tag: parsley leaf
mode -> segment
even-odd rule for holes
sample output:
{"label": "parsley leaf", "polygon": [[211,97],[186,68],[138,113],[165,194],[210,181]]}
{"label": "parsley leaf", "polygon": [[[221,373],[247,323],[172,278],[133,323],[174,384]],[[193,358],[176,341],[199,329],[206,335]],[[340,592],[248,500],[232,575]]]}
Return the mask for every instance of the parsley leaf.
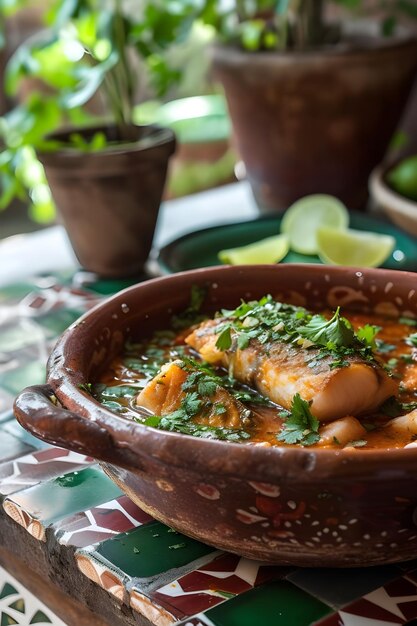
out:
{"label": "parsley leaf", "polygon": [[416,409],[417,409],[417,401],[413,401],[415,402],[403,403],[402,402],[402,407],[404,411],[410,412]]}
{"label": "parsley leaf", "polygon": [[248,347],[251,338],[249,334],[245,333],[239,333],[237,342],[238,348],[242,350]]}
{"label": "parsley leaf", "polygon": [[376,339],[375,341],[376,347],[377,352],[383,354],[388,353],[394,350],[396,346],[392,344],[387,343],[380,339]]}
{"label": "parsley leaf", "polygon": [[353,440],[347,443],[346,446],[347,447],[363,447],[367,445],[367,441],[362,439],[358,440]]}
{"label": "parsley leaf", "polygon": [[381,327],[374,325],[366,324],[361,327],[356,331],[356,335],[359,340],[366,345],[374,349],[376,347],[376,343],[375,338],[377,334],[381,329]]}
{"label": "parsley leaf", "polygon": [[195,285],[191,287],[190,302],[187,308],[179,314],[172,317],[171,322],[172,328],[176,330],[181,330],[206,319],[205,315],[200,314],[201,307],[204,301],[206,294],[206,289]]}
{"label": "parsley leaf", "polygon": [[218,337],[215,345],[219,350],[224,351],[229,350],[232,344],[231,330],[231,326],[228,324],[223,327],[223,328]]}
{"label": "parsley leaf", "polygon": [[413,318],[405,317],[400,317],[399,319],[399,323],[410,326],[417,326],[417,320]]}
{"label": "parsley leaf", "polygon": [[390,358],[385,365],[386,370],[391,373],[394,372],[394,371],[398,364],[398,358],[392,357],[394,358]]}
{"label": "parsley leaf", "polygon": [[312,316],[310,320],[305,326],[301,326],[298,331],[301,336],[317,344],[327,347],[350,347],[357,344],[357,338],[349,321],[345,318],[340,316],[340,308],[339,306],[330,320],[328,320],[322,315],[318,314]]}
{"label": "parsley leaf", "polygon": [[380,408],[380,412],[389,417],[392,418],[398,417],[402,412],[402,407],[400,403],[395,396],[391,396],[386,400],[384,402]]}
{"label": "parsley leaf", "polygon": [[399,402],[395,396],[391,396],[382,404],[380,408],[380,412],[389,417],[394,418],[399,416],[405,412],[409,412],[415,410],[417,407],[417,401],[413,402],[403,403]]}
{"label": "parsley leaf", "polygon": [[198,414],[202,404],[200,397],[197,392],[193,392],[186,395],[182,402],[181,406],[184,411],[188,417],[192,417]]}
{"label": "parsley leaf", "polygon": [[215,394],[217,387],[217,383],[211,380],[204,380],[204,379],[198,383],[197,388],[199,395],[204,396],[211,396]]}
{"label": "parsley leaf", "polygon": [[408,336],[406,340],[406,344],[411,346],[413,347],[417,347],[417,332]]}
{"label": "parsley leaf", "polygon": [[[221,320],[215,332],[218,336],[217,347],[225,349],[234,348],[236,343],[238,348],[245,349],[252,339],[265,346],[265,351],[270,350],[268,345],[276,342],[292,344],[306,353],[306,360],[311,368],[317,367],[319,358],[331,357],[332,363],[328,364],[331,369],[350,366],[349,357],[357,356],[369,362],[375,363],[373,351],[376,346],[375,336],[379,330],[378,326],[365,325],[356,333],[351,323],[340,315],[339,307],[330,319],[321,314],[312,314],[304,308],[276,301],[269,294],[258,301],[243,302],[234,310],[222,310],[217,315]],[[308,358],[310,349],[313,354],[313,359]]]}
{"label": "parsley leaf", "polygon": [[308,401],[304,401],[298,393],[293,396],[290,412],[284,412],[286,415],[285,423],[283,428],[277,437],[278,440],[290,444],[300,443],[305,446],[308,446],[318,442],[320,438],[318,432],[319,422],[315,416],[310,412],[310,405]]}

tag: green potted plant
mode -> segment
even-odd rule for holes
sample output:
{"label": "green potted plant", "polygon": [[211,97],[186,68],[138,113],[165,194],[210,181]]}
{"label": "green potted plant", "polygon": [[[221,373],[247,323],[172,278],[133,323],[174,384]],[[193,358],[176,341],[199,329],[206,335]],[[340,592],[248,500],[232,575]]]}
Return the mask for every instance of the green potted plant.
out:
{"label": "green potted plant", "polygon": [[[13,56],[7,68],[6,86],[9,93],[17,94],[21,81],[31,77],[43,85],[42,93],[36,90],[0,121],[0,131],[5,147],[0,157],[0,170],[3,191],[2,204],[7,204],[14,195],[24,197],[29,192],[29,199],[41,215],[50,212],[51,201],[39,162],[43,165],[52,196],[78,258],[84,267],[103,276],[135,275],[142,270],[150,249],[166,176],[168,160],[175,147],[175,137],[171,130],[153,126],[138,126],[133,121],[133,109],[141,88],[146,91],[146,85],[141,85],[147,68],[160,96],[178,76],[178,72],[171,70],[163,53],[170,44],[185,36],[193,21],[196,8],[193,0],[153,2],[146,0],[134,10],[127,11],[122,0],[112,0],[104,4],[97,0],[53,0],[47,15],[49,27],[41,36],[24,43]],[[97,94],[104,100],[107,114],[105,121],[90,113],[88,105]]]}
{"label": "green potted plant", "polygon": [[[260,210],[264,212],[282,211],[298,198],[311,193],[324,192],[336,195],[351,208],[363,207],[367,194],[367,179],[374,166],[380,162],[397,125],[412,85],[417,65],[417,37],[396,22],[401,13],[417,18],[415,2],[408,0],[372,3],[356,0],[234,0],[223,11],[219,2],[208,0],[204,18],[216,28],[221,40],[213,49],[213,71],[224,86],[239,151],[246,166],[247,174]],[[375,18],[369,21],[328,21],[328,9],[341,9],[337,4],[354,11],[355,17],[363,16],[370,4],[377,11]],[[389,10],[382,20],[377,12],[387,6]]]}

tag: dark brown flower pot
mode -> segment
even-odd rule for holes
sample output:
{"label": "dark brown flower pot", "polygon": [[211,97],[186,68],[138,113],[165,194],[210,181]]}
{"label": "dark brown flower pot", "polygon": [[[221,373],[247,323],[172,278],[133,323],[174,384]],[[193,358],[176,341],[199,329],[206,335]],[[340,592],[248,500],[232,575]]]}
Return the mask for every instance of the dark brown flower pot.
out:
{"label": "dark brown flower pot", "polygon": [[417,36],[406,35],[389,39],[368,38],[355,45],[344,45],[305,53],[245,52],[233,47],[219,46],[213,49],[213,71],[224,86],[239,151],[245,163],[248,177],[261,212],[266,213],[282,211],[298,198],[311,193],[328,193],[336,195],[351,208],[361,208],[367,197],[367,180],[371,171],[382,159],[405,105],[417,66]]}
{"label": "dark brown flower pot", "polygon": [[[56,151],[39,153],[38,157],[44,166],[53,197],[77,257],[84,268],[105,277],[118,277],[135,275],[142,271],[150,250],[167,173],[168,159],[175,149],[175,136],[171,130],[151,126],[132,128],[138,140],[131,143],[110,144],[106,149],[95,152],[82,152],[69,146]],[[98,131],[105,132],[109,140],[117,139],[114,127],[85,129],[82,134],[87,138]],[[56,133],[52,138],[66,141],[73,130]]]}

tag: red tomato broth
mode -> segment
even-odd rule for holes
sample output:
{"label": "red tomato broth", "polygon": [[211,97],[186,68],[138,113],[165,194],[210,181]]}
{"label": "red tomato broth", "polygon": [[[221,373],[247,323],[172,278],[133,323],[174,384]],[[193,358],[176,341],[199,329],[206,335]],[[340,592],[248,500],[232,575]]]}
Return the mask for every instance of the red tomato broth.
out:
{"label": "red tomato broth", "polygon": [[[104,385],[108,391],[129,386],[132,394],[115,398],[111,403],[103,402],[110,408],[140,422],[144,420],[144,411],[134,403],[136,396],[150,378],[129,365],[129,360],[136,357],[146,363],[152,364],[152,358],[148,356],[149,351],[160,351],[158,355],[165,363],[183,355],[195,357],[195,353],[184,342],[188,330],[165,339],[155,347],[154,339],[127,347],[123,353],[114,359],[93,389],[95,397],[102,401],[104,396],[99,386]],[[374,351],[380,360],[389,365],[393,375],[401,379],[400,389],[396,400],[403,404],[417,404],[417,349],[407,344],[406,340],[409,335],[417,331],[417,326],[412,319],[407,322],[377,315],[351,313],[343,313],[356,330],[369,323],[380,327],[377,338],[382,348]],[[279,414],[282,408],[270,402],[265,407],[249,402],[244,403],[251,410],[251,424],[243,429],[249,434],[249,438],[241,442],[247,445],[280,446],[294,445],[298,447],[301,444],[288,444],[276,440],[284,421]],[[363,441],[351,443],[350,447],[358,447],[362,450],[380,448],[401,448],[413,442],[417,437],[406,430],[394,434],[385,427],[393,417],[380,410],[371,414],[362,415],[358,418],[368,431]],[[341,449],[337,442],[324,444],[319,442],[309,447]],[[402,410],[400,414],[406,414],[409,410]]]}

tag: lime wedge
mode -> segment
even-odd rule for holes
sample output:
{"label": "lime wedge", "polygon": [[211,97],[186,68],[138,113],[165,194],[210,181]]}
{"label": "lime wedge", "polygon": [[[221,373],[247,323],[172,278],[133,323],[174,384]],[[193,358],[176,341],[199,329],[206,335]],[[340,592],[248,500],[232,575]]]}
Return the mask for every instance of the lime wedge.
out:
{"label": "lime wedge", "polygon": [[245,246],[219,251],[218,257],[222,263],[235,265],[244,264],[270,264],[277,263],[283,259],[287,254],[289,250],[289,241],[287,236],[283,234],[269,237]]}
{"label": "lime wedge", "polygon": [[298,253],[307,254],[317,254],[317,246],[316,233],[318,228],[325,226],[341,229],[347,228],[349,221],[349,215],[347,209],[343,203],[333,196],[324,194],[315,194],[301,198],[288,208],[283,217],[281,224],[281,232],[289,236],[291,249]]}
{"label": "lime wedge", "polygon": [[336,228],[326,227],[322,227],[317,231],[318,255],[323,262],[338,265],[368,267],[376,267],[382,264],[389,256],[394,248],[396,242],[393,236],[364,231],[357,231],[352,229],[340,230]]}
{"label": "lime wedge", "polygon": [[398,193],[413,200],[417,201],[417,155],[410,157],[403,160],[386,174],[386,178],[390,186]]}

